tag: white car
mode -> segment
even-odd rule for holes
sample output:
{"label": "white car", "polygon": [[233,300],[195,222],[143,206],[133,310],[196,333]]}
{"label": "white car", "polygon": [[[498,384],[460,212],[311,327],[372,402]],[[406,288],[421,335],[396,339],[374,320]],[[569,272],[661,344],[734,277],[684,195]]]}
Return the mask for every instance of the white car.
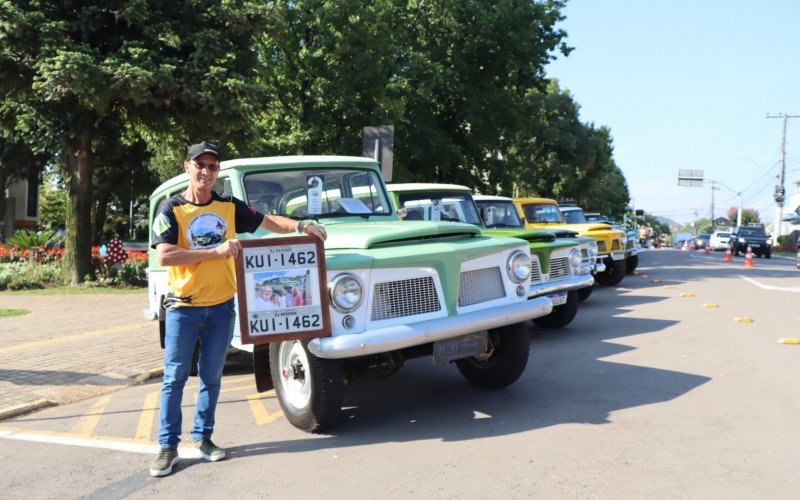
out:
{"label": "white car", "polygon": [[709,244],[712,250],[725,250],[729,247],[730,243],[730,232],[714,231],[711,236],[709,240]]}

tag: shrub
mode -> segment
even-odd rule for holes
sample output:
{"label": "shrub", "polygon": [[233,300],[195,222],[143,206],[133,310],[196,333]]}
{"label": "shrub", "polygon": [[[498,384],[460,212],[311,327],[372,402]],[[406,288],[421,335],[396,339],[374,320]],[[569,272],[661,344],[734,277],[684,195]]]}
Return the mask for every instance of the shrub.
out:
{"label": "shrub", "polygon": [[31,249],[36,247],[51,248],[55,248],[63,244],[63,237],[57,232],[50,230],[43,230],[39,231],[29,230],[17,230],[8,240],[8,242],[22,249]]}
{"label": "shrub", "polygon": [[0,263],[0,290],[42,289],[50,285],[58,285],[63,284],[60,268],[57,264],[45,264],[33,262],[11,262],[11,263]]}

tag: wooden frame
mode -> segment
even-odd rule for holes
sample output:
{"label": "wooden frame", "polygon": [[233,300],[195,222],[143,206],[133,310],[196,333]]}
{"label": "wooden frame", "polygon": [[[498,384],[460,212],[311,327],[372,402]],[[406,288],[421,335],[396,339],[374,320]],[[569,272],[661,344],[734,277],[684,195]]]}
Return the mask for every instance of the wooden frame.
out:
{"label": "wooden frame", "polygon": [[[241,240],[242,250],[235,260],[237,282],[238,314],[242,344],[263,344],[271,342],[326,337],[331,335],[331,330],[324,248],[322,241],[312,236],[298,236]],[[292,304],[285,304],[290,293],[282,294],[274,290],[280,286],[281,291],[287,286],[293,289]]]}

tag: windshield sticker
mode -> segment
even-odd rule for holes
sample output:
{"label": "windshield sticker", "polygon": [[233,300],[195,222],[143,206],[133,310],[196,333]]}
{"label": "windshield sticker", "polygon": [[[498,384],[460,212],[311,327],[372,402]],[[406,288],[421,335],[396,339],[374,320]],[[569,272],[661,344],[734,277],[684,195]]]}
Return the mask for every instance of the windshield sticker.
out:
{"label": "windshield sticker", "polygon": [[322,202],[321,198],[323,185],[323,178],[316,176],[312,176],[307,179],[307,196],[308,204],[307,213],[310,215],[318,215],[322,214]]}

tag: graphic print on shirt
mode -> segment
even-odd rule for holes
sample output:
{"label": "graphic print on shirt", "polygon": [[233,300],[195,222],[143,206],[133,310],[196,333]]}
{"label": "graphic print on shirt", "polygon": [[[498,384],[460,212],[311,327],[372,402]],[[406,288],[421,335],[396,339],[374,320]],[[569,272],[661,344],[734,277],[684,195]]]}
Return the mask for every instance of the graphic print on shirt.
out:
{"label": "graphic print on shirt", "polygon": [[227,228],[226,222],[220,217],[214,213],[207,212],[198,215],[189,222],[187,229],[187,237],[189,241],[190,249],[209,248],[215,247],[226,240]]}

